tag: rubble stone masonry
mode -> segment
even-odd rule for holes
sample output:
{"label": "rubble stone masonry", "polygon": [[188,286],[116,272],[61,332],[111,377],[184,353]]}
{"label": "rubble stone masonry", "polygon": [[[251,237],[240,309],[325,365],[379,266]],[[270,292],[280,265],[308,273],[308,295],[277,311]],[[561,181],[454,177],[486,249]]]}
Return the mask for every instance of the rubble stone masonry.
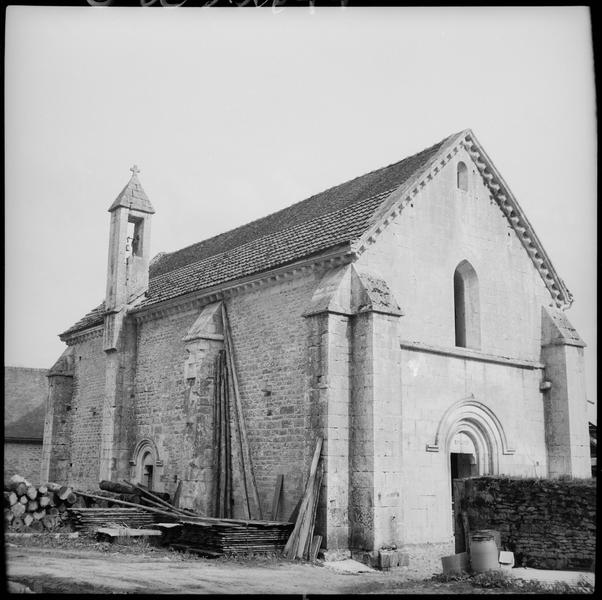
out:
{"label": "rubble stone masonry", "polygon": [[596,481],[591,479],[580,479],[570,480],[490,478],[465,479],[463,507],[467,512],[471,529],[491,529],[500,531],[502,546],[515,553],[515,565],[544,569],[565,569],[594,570],[596,543]]}

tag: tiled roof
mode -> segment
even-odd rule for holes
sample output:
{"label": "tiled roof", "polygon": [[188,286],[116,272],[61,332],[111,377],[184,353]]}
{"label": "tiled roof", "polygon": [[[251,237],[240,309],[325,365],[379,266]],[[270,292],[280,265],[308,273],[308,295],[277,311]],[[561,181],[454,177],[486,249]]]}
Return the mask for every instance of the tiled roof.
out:
{"label": "tiled roof", "polygon": [[100,305],[93,309],[67,330],[61,334],[61,336],[79,331],[102,324],[104,319],[105,305],[104,300]]}
{"label": "tiled roof", "polygon": [[45,412],[45,403],[42,403],[16,421],[5,425],[4,434],[6,440],[15,439],[30,439],[43,440]]}
{"label": "tiled roof", "polygon": [[[277,212],[230,231],[155,259],[150,268],[149,290],[145,298],[137,307],[147,306],[194,291],[288,264],[357,239],[366,231],[370,219],[386,197],[427,163],[453,135],[417,154],[334,187]],[[85,316],[61,335],[72,333],[103,323],[104,302]]]}

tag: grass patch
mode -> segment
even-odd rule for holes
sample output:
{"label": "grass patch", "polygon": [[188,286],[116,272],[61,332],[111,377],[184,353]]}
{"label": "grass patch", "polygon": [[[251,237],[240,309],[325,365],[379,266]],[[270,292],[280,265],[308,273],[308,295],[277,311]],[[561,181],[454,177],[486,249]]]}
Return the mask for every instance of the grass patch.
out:
{"label": "grass patch", "polygon": [[490,571],[471,575],[465,572],[457,574],[437,574],[430,580],[440,583],[465,582],[476,588],[501,591],[513,593],[534,593],[557,594],[593,594],[594,590],[593,584],[585,578],[581,578],[577,583],[573,584],[565,582],[544,582],[533,580],[527,580],[514,577],[503,571]]}

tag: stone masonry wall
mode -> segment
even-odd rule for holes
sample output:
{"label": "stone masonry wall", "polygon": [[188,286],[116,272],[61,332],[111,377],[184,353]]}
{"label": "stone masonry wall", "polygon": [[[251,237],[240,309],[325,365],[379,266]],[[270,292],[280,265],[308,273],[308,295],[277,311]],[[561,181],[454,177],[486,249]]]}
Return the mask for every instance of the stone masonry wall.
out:
{"label": "stone masonry wall", "polygon": [[[288,518],[301,495],[313,449],[306,395],[307,347],[307,323],[302,315],[319,277],[311,273],[293,280],[282,280],[225,299],[231,328],[237,372],[248,440],[264,518],[270,513],[277,474],[284,474],[283,493],[279,511],[280,518]],[[183,339],[200,314],[198,309],[143,322],[139,325],[137,367],[134,396],[125,417],[127,425],[121,429],[128,438],[127,445],[133,449],[138,440],[149,438],[156,444],[162,465],[160,472],[162,490],[173,493],[179,479],[183,480],[182,503],[206,514],[212,511],[213,450],[213,360],[222,342],[213,342],[200,359],[196,380],[186,380],[185,367],[188,357]],[[234,505],[235,516],[244,516],[235,422],[232,422],[233,449]]]}
{"label": "stone masonry wall", "polygon": [[467,512],[471,529],[491,529],[500,531],[502,545],[514,553],[517,566],[545,569],[566,569],[593,570],[595,562],[596,536],[596,480],[567,480],[491,478],[465,479],[464,495],[461,505]]}
{"label": "stone masonry wall", "polygon": [[99,480],[100,454],[100,439],[105,386],[105,355],[102,348],[102,332],[74,345],[74,361],[73,398],[71,406],[71,446],[70,451],[69,482],[76,482],[81,489],[97,489]]}
{"label": "stone masonry wall", "polygon": [[4,478],[6,482],[13,475],[18,474],[28,480],[31,484],[40,485],[40,475],[42,451],[42,443],[28,443],[4,442]]}
{"label": "stone masonry wall", "polygon": [[[468,260],[475,269],[478,279],[480,306],[481,348],[482,352],[539,361],[541,341],[541,305],[551,303],[551,298],[528,253],[484,184],[471,158],[464,150],[460,150],[428,185],[420,191],[359,259],[357,269],[365,268],[381,275],[388,284],[404,314],[401,323],[401,338],[441,346],[455,346],[453,274],[460,261]],[[462,160],[469,169],[469,189],[465,191],[456,189],[456,164]]]}
{"label": "stone masonry wall", "polygon": [[133,398],[129,409],[124,415],[124,424],[121,435],[128,436],[123,446],[129,449],[131,457],[137,443],[145,439],[151,440],[157,446],[158,458],[164,465],[155,469],[154,488],[173,494],[179,480],[183,481],[181,505],[206,514],[211,511],[212,478],[213,408],[213,366],[214,352],[205,353],[200,362],[196,379],[187,381],[184,371],[187,358],[184,337],[197,318],[200,311],[196,310],[173,315],[143,323],[138,328],[138,355]]}
{"label": "stone masonry wall", "polygon": [[270,510],[278,474],[284,474],[280,516],[284,519],[289,517],[302,493],[314,448],[315,433],[310,426],[307,374],[308,364],[308,325],[304,313],[321,274],[309,272],[294,279],[280,281],[231,297],[227,302],[242,401],[247,427],[249,445],[264,516]]}

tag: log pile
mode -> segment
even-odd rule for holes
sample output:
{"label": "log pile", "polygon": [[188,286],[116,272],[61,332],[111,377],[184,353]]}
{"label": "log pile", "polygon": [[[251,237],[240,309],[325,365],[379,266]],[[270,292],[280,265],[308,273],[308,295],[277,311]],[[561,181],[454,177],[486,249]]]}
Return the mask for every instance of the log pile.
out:
{"label": "log pile", "polygon": [[19,475],[14,475],[5,486],[4,495],[4,514],[5,528],[13,532],[39,532],[48,531],[53,532],[69,528],[69,516],[68,509],[75,506],[83,506],[83,501],[73,491],[70,487],[54,483],[35,486]]}

